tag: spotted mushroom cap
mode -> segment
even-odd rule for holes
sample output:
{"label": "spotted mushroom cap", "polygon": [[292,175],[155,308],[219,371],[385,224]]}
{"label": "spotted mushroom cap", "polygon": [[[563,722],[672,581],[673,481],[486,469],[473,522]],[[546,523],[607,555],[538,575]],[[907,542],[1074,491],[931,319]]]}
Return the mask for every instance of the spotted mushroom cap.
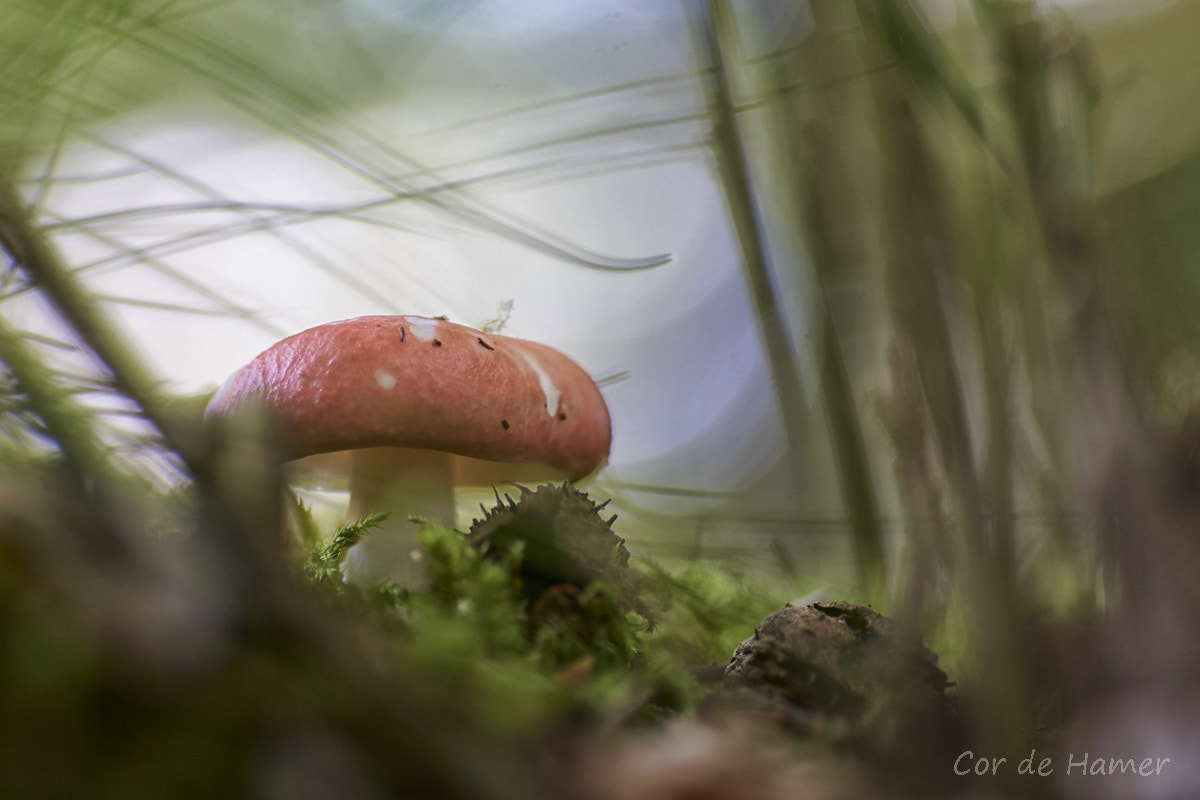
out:
{"label": "spotted mushroom cap", "polygon": [[553,348],[530,341],[486,333],[440,319],[411,316],[366,316],[314,327],[280,341],[235,373],[214,395],[205,412],[206,419],[227,415],[247,403],[260,402],[277,417],[285,432],[290,458],[363,447],[394,446],[437,450],[494,461],[544,463],[575,479],[591,473],[607,459],[611,442],[611,420],[603,398],[592,378],[573,360]]}

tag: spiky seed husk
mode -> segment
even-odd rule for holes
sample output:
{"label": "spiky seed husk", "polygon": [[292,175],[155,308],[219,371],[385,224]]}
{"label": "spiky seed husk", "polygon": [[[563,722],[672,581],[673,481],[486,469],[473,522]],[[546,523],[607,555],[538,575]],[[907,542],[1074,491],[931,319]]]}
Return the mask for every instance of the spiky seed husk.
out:
{"label": "spiky seed husk", "polygon": [[517,500],[506,494],[502,500],[497,492],[497,506],[490,510],[484,509],[484,519],[474,521],[469,533],[471,543],[489,555],[507,553],[516,542],[524,542],[521,576],[527,597],[534,600],[548,587],[565,583],[585,588],[594,581],[603,580],[614,584],[623,595],[632,594],[633,576],[624,539],[615,534],[611,527],[616,515],[605,520],[601,515],[607,503],[597,504],[585,493],[568,484],[558,485],[546,484],[532,490],[521,485]]}

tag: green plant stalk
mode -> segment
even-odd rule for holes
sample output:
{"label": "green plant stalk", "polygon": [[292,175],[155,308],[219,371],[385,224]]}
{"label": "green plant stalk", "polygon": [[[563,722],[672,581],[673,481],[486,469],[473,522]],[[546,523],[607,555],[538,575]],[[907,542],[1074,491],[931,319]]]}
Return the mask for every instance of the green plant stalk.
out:
{"label": "green plant stalk", "polygon": [[[807,160],[810,168],[802,180],[794,180],[795,206],[802,210],[818,297],[814,310],[819,322],[819,361],[821,397],[827,418],[843,505],[851,526],[860,581],[866,597],[873,602],[882,601],[886,589],[887,557],[880,521],[881,516],[861,421],[834,313],[829,304],[829,287],[832,276],[846,266],[834,236],[830,197],[839,189],[835,184],[845,176],[831,174],[836,145],[821,130],[808,129],[809,145],[815,150]],[[782,115],[775,128],[784,132],[795,127],[799,121]]]}
{"label": "green plant stalk", "polygon": [[800,460],[799,445],[805,439],[801,416],[788,410],[803,396],[803,387],[798,367],[790,343],[781,302],[772,285],[766,250],[767,232],[758,212],[742,140],[737,124],[718,26],[722,24],[718,4],[697,0],[692,3],[689,15],[693,25],[693,37],[704,61],[701,67],[713,130],[715,160],[728,207],[742,252],[742,263],[774,379],[774,385],[788,445],[788,457],[795,481],[805,474]]}
{"label": "green plant stalk", "polygon": [[711,12],[704,2],[695,2],[693,16],[695,36],[707,62],[702,72],[707,76],[706,88],[713,129],[713,147],[720,179],[742,251],[743,265],[771,364],[789,442],[795,444],[803,440],[803,432],[795,416],[785,412],[791,402],[803,395],[802,381],[792,353],[780,300],[772,285],[765,245],[767,234],[758,211],[741,136],[737,124],[718,24],[722,21],[717,3],[711,3]]}
{"label": "green plant stalk", "polygon": [[110,470],[108,449],[95,433],[93,416],[77,403],[70,390],[62,386],[57,376],[24,342],[21,334],[0,317],[0,359],[16,381],[16,388],[26,396],[28,406],[44,424],[46,433],[58,443],[78,480],[82,481],[85,476],[105,476]]}
{"label": "green plant stalk", "polygon": [[858,15],[865,25],[882,36],[904,73],[914,86],[943,93],[958,111],[969,127],[981,140],[988,140],[989,119],[984,104],[966,76],[958,69],[942,43],[930,32],[917,12],[907,0],[857,0]]}
{"label": "green plant stalk", "polygon": [[876,601],[882,598],[886,585],[886,555],[880,524],[880,513],[861,424],[835,320],[827,300],[827,283],[837,261],[836,248],[829,235],[830,223],[825,217],[826,208],[818,194],[826,187],[819,178],[812,183],[811,194],[801,206],[807,210],[810,247],[814,263],[820,301],[815,305],[820,324],[820,353],[819,360],[822,398],[828,421],[843,504],[850,522],[860,579],[866,596]]}
{"label": "green plant stalk", "polygon": [[820,313],[822,324],[820,369],[822,393],[827,415],[844,506],[850,521],[860,579],[865,596],[873,602],[883,599],[886,586],[886,555],[880,524],[880,515],[860,420],[853,394],[848,372],[833,318],[823,303]]}
{"label": "green plant stalk", "polygon": [[[845,265],[833,236],[831,197],[844,188],[835,184],[845,176],[827,174],[825,152],[807,161],[815,166],[803,175],[804,154],[796,152],[802,141],[820,149],[829,142],[805,125],[790,93],[783,88],[789,84],[782,70],[775,71],[769,107],[775,140],[772,155],[780,185],[773,193],[777,200],[799,210],[807,237],[805,243],[812,260],[817,300],[810,305],[817,322],[819,386],[843,505],[849,522],[861,590],[870,603],[884,600],[887,566],[878,502],[860,418],[836,322],[827,300],[829,279]],[[737,40],[729,9],[712,15],[718,42]],[[740,140],[735,143],[738,162],[745,163]],[[789,349],[785,357],[794,369],[795,360]],[[749,182],[746,170],[733,179]],[[788,136],[796,130],[805,130],[806,137]],[[757,237],[767,236],[760,226],[754,231]],[[753,205],[741,216],[752,216]],[[771,302],[780,302],[772,291]],[[725,125],[735,126],[732,117]],[[768,274],[765,286],[771,291]],[[722,64],[721,74],[729,70]]]}
{"label": "green plant stalk", "polygon": [[[1003,300],[993,271],[999,262],[991,253],[965,251],[948,218],[947,176],[937,180],[940,139],[945,133],[944,123],[921,124],[926,108],[957,108],[975,139],[974,155],[999,167],[1001,195],[1018,209],[1017,219],[1033,231],[1034,264],[1059,261],[1052,247],[1047,247],[1040,229],[1056,215],[1041,206],[1056,188],[1037,184],[1038,171],[1060,160],[1046,150],[1030,160],[1029,148],[1045,148],[1044,131],[1029,129],[1027,101],[1045,96],[1046,72],[1015,70],[1020,84],[1009,107],[989,107],[981,93],[968,99],[962,75],[941,55],[941,43],[913,21],[912,9],[899,1],[872,19],[900,67],[897,78],[884,87],[893,110],[892,184],[897,195],[891,198],[894,263],[890,293],[894,316],[921,356],[921,375],[945,474],[953,492],[961,534],[958,548],[964,558],[958,581],[974,636],[976,670],[988,684],[982,715],[991,747],[1007,748],[1019,744],[1028,733],[1033,706],[1031,688],[1037,680],[1025,643],[1030,598],[1021,594],[1012,520],[1015,501],[1013,442],[1016,435],[1010,336],[997,305]],[[982,471],[977,467],[968,422],[969,401],[951,340],[958,296],[946,287],[961,287],[975,297],[974,314],[967,317],[981,358],[984,401],[981,409],[988,437],[987,465]],[[1014,261],[1021,261],[1023,241],[1001,240]],[[1037,325],[1025,330],[1027,350],[1040,344]],[[985,29],[1000,27],[1002,19],[984,14]],[[1068,283],[1050,286],[1073,294]],[[1037,315],[1019,312],[1014,318],[1028,320]],[[873,2],[870,7],[877,14],[885,5]],[[923,66],[935,62],[943,65],[934,71]],[[1017,65],[1005,63],[1005,76]]]}
{"label": "green plant stalk", "polygon": [[80,283],[33,220],[28,206],[15,190],[13,176],[0,174],[0,245],[27,276],[31,283],[42,291],[87,347],[100,359],[111,375],[117,388],[133,400],[163,437],[169,447],[179,455],[194,475],[199,463],[197,443],[167,414],[165,401],[158,384],[84,287]]}

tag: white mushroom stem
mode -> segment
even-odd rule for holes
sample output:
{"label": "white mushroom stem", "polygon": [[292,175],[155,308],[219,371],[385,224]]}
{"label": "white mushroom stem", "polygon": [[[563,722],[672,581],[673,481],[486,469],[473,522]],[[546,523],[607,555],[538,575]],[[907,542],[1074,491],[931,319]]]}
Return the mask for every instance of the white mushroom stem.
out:
{"label": "white mushroom stem", "polygon": [[407,586],[421,585],[423,574],[420,565],[414,560],[419,526],[409,518],[416,517],[449,527],[455,525],[455,506],[453,456],[445,452],[394,447],[376,447],[357,450],[351,454],[349,482],[350,493],[347,519],[352,521],[380,511],[390,511],[390,516],[349,552],[345,565],[345,577],[352,582],[367,585],[386,579],[396,580]]}
{"label": "white mushroom stem", "polygon": [[454,473],[453,454],[438,451],[391,447],[373,447],[352,452],[349,477],[350,499],[347,514],[349,519],[359,519],[375,512],[386,510],[392,512],[392,517],[407,521],[410,516],[420,517],[439,524],[452,527],[455,523]]}

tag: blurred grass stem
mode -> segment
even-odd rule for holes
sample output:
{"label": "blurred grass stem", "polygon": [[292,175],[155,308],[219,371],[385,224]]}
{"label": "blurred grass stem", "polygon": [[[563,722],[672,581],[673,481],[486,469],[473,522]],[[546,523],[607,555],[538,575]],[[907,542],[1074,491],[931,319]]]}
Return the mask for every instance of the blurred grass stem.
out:
{"label": "blurred grass stem", "polygon": [[[729,64],[739,61],[734,52],[737,33],[732,12],[719,1],[698,0],[691,5],[692,34],[705,61],[697,70],[703,77],[713,129],[713,143],[720,180],[742,252],[742,262],[772,372],[774,386],[788,444],[787,456],[793,481],[802,481],[806,473],[802,445],[806,440],[804,415],[796,408],[805,398],[798,363],[790,341],[783,299],[773,284],[767,231],[738,124],[731,87]],[[827,304],[816,302],[821,344],[819,356],[822,399],[829,423],[839,481],[853,539],[861,586],[866,597],[874,601],[882,600],[885,581],[885,555],[879,524],[879,514],[861,430],[843,355]]]}
{"label": "blurred grass stem", "polygon": [[165,402],[158,384],[99,308],[94,298],[82,287],[34,222],[30,208],[15,190],[11,176],[0,175],[0,245],[27,276],[30,283],[42,290],[66,322],[109,371],[116,385],[142,409],[146,417],[163,436],[169,447],[178,453],[194,475],[197,459],[196,443],[166,413]]}

